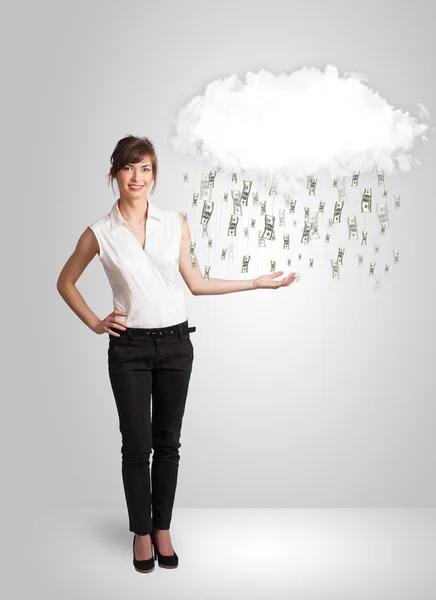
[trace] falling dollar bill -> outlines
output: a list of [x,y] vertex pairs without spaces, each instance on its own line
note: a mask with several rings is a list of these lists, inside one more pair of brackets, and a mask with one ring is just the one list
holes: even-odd
[[309,244],[309,238],[310,226],[308,222],[306,221],[304,221],[304,226],[301,241],[301,243],[305,245]]
[[333,181],[332,187],[335,188],[337,187],[338,183],[338,178],[334,178]]
[[291,258],[287,258],[287,266],[290,267],[291,267]]
[[258,232],[258,246],[261,247],[266,247],[266,243],[264,238],[262,237],[262,233],[259,229]]
[[192,207],[196,207],[197,206],[199,194],[197,193],[193,193],[193,198]]
[[227,252],[227,249],[222,249],[221,254],[221,260],[225,260]]
[[374,275],[374,272],[376,263],[374,262],[370,262],[369,274],[370,276]]
[[361,208],[361,212],[364,213],[371,213],[372,199],[372,189],[370,188],[364,188],[363,195],[362,193]]
[[213,188],[215,183],[216,171],[210,171],[209,173],[208,186],[209,188]]
[[309,258],[309,268],[313,268],[314,259],[313,258]]
[[385,188],[383,190],[383,198],[387,198],[388,194],[388,190],[389,189]]
[[355,170],[352,176],[351,187],[355,187],[358,186],[358,182],[359,178],[360,170]]
[[193,270],[196,270],[196,258],[197,257],[193,256],[191,258],[191,266]]
[[227,235],[232,237],[236,236],[236,230],[239,219],[239,217],[238,216],[233,214],[230,218],[230,221]]
[[338,179],[337,189],[338,193],[338,200],[342,202],[343,203],[347,201],[347,196],[345,186],[345,177],[343,177]]
[[245,206],[249,205],[248,204],[248,198],[251,190],[252,182],[253,181],[245,180],[243,182],[243,188],[241,198],[241,204]]
[[377,175],[378,187],[384,187],[384,171],[382,170],[377,170]]
[[378,163],[377,161],[373,161],[373,166],[372,173],[377,173],[378,169]]
[[319,203],[318,212],[320,214],[324,214],[325,203],[324,201],[320,201]]
[[332,278],[335,279],[339,280],[340,279],[339,272],[339,267],[338,262],[332,259],[331,258],[332,274]]
[[325,239],[325,243],[329,243],[330,241],[330,233],[326,233]]
[[243,227],[243,234],[244,238],[248,238],[249,236],[249,230],[246,226],[244,229]]
[[358,239],[357,221],[357,217],[355,216],[349,216],[347,219],[348,226],[349,230],[349,238],[347,239]]
[[232,177],[232,183],[237,183],[237,173],[234,171],[233,170]]
[[253,228],[255,228],[256,223],[256,219],[251,219],[251,223],[250,227]]
[[344,203],[342,200],[336,200],[335,203],[334,208],[333,223],[341,223],[341,214]]
[[274,227],[275,217],[271,215],[265,215],[265,221],[264,230],[261,236],[265,239],[272,240],[274,235]]
[[279,209],[279,227],[284,227],[285,225],[285,209]]
[[358,257],[358,266],[363,266],[363,254],[359,254],[357,255]]
[[289,250],[289,234],[285,234],[284,236],[283,234],[283,249],[285,250]]
[[382,226],[389,227],[388,210],[388,203],[386,202],[378,202],[377,204],[376,202],[377,213],[379,220],[379,221]]
[[183,219],[183,223],[184,225],[186,224],[188,220],[188,216],[186,212],[183,212],[182,215]]
[[209,276],[210,268],[212,267],[208,266],[205,266],[205,271],[204,278],[205,280],[209,280]]
[[379,246],[377,243],[374,247],[374,252],[375,254],[379,254]]
[[291,199],[290,203],[289,214],[294,214],[295,212],[297,200],[295,199]]
[[289,193],[285,193],[284,195],[285,203],[285,209],[289,209],[290,205],[290,195]]
[[195,242],[191,242],[190,245],[190,249],[189,253],[191,257],[192,256],[195,254],[195,247],[196,243]]
[[271,268],[270,272],[273,273],[275,273],[276,266],[276,262],[275,260],[271,260],[270,262]]
[[385,270],[384,270],[387,275],[389,272],[389,266],[387,263],[385,266]]
[[277,184],[274,184],[274,183],[270,186],[269,195],[277,195]]
[[367,232],[366,232],[362,230],[362,238],[361,245],[365,245],[366,247],[367,243]]
[[242,215],[241,200],[241,192],[238,190],[231,190],[232,197],[233,201],[233,214],[235,214],[240,216]]
[[213,240],[210,238],[209,237],[207,247],[208,249],[212,248],[213,244]]
[[228,194],[229,193],[225,192],[223,197],[223,201],[226,202],[228,201]]
[[264,187],[270,187],[271,185],[271,179],[269,175],[266,175],[264,181]]
[[399,250],[393,250],[394,260],[394,265],[398,265],[399,263]]
[[304,209],[304,219],[307,223],[309,220],[309,206],[305,206]]
[[300,262],[302,259],[302,255],[300,252],[297,257]]
[[308,191],[309,196],[314,196],[315,194],[317,179],[317,178],[312,177],[310,180],[309,189],[309,193]]
[[262,202],[260,202],[261,212],[261,216],[264,216],[266,213],[266,201]]
[[395,208],[395,210],[398,210],[400,207],[400,195],[396,194],[394,194]]
[[205,201],[203,205],[203,207],[201,217],[201,225],[207,225],[213,212],[214,208],[214,203],[211,201]]
[[309,239],[312,240],[318,239],[320,238],[318,230],[318,214],[317,212],[313,212],[309,214]]
[[243,261],[241,273],[247,273],[248,271],[248,265],[250,260],[250,256],[248,255],[244,255],[243,257]]
[[204,141],[203,139],[199,139],[196,141],[196,145],[197,155],[203,155],[203,145]]
[[338,250],[337,263],[342,266],[343,266],[343,260],[345,249],[340,247]]
[[188,173],[186,172],[183,173],[184,183],[188,183]]
[[252,195],[253,201],[253,206],[258,206],[259,204],[259,202],[258,191],[253,191]]

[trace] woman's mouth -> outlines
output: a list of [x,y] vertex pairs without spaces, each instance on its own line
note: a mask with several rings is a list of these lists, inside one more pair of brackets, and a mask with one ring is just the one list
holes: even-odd
[[142,189],[143,185],[129,185],[128,187],[134,191],[138,191],[138,190]]

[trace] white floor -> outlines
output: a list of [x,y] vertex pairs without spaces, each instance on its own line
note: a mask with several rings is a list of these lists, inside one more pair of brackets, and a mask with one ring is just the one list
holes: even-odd
[[436,600],[436,509],[174,509],[171,530],[173,545],[179,557],[179,568],[171,570],[156,567],[151,574],[139,574],[132,566],[132,533],[128,531],[126,508],[107,510],[62,510],[40,514],[25,531],[15,532],[20,538],[18,554],[14,551],[9,572],[2,579],[9,589],[0,595],[4,598],[58,600],[128,600],[133,599],[190,600]]

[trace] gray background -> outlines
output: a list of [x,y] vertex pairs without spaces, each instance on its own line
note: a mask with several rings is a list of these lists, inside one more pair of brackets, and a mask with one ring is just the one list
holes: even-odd
[[[161,168],[154,202],[181,212],[179,194],[182,171],[189,170],[192,159],[175,154],[169,141],[169,122],[181,107],[215,78],[262,68],[277,73],[290,72],[304,65],[337,65],[339,72],[358,71],[368,76],[368,84],[399,109],[413,111],[419,101],[434,113],[434,20],[429,3],[331,3],[161,2],[44,2],[9,5],[2,21],[2,67],[7,86],[3,96],[3,314],[4,318],[2,452],[7,525],[24,527],[30,511],[49,506],[124,507],[118,419],[107,372],[107,335],[96,336],[71,311],[56,292],[57,276],[86,226],[109,211],[115,199],[107,184],[110,155],[117,141],[129,133],[149,136],[155,144]],[[390,285],[377,294],[350,288],[330,292],[306,286],[195,298],[186,290],[189,320],[198,330],[192,335],[196,356],[183,426],[177,507],[431,507],[436,501],[433,371],[434,308],[434,134],[413,152],[423,165],[391,179],[401,196],[400,267]],[[111,290],[96,256],[76,285],[93,311],[102,319],[112,310]]]

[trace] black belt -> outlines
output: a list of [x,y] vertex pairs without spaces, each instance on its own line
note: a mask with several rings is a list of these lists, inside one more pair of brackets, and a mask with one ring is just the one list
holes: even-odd
[[188,321],[186,321],[172,326],[161,328],[135,328],[127,327],[126,330],[117,330],[121,337],[125,336],[130,339],[133,337],[143,337],[148,336],[153,338],[158,337],[158,338],[176,334],[181,335],[197,331],[195,326],[189,327]]

